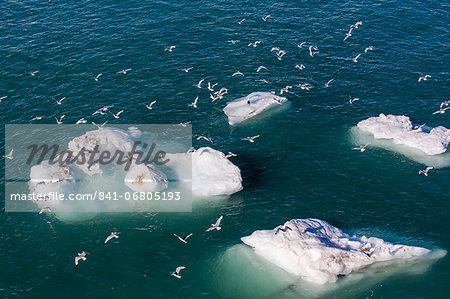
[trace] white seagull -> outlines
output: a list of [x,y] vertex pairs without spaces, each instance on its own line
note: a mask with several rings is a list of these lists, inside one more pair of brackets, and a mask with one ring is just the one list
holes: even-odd
[[325,82],[325,87],[329,87],[330,84],[333,80],[334,82],[334,79],[330,79],[326,84]]
[[111,234],[106,238],[104,242],[105,244],[109,241],[114,238],[117,238],[115,239],[119,238],[118,234],[119,236],[120,232],[111,232]]
[[227,42],[234,44],[235,44],[240,41],[238,40],[230,40]]
[[262,42],[258,40],[252,43],[250,43],[249,42],[248,47],[253,46],[253,47],[257,47],[258,44]]
[[430,77],[431,79],[431,75],[427,75],[419,77],[418,82],[421,82],[423,79],[425,81],[429,79]]
[[237,155],[231,152],[227,152],[229,153],[224,157],[228,158],[237,156]]
[[195,139],[198,140],[203,139],[212,143],[213,142],[210,138],[203,136],[199,136]]
[[50,206],[49,208],[48,206],[43,208],[39,211],[38,215],[39,214],[40,215],[41,214],[47,211],[47,212],[51,212]]
[[349,103],[352,104],[356,101],[360,100],[360,98],[353,98],[350,96],[349,95],[350,100],[349,98]]
[[244,74],[242,72],[238,71],[236,71],[236,72],[232,74],[232,77],[239,75],[244,76]]
[[359,62],[357,61],[361,55],[362,54],[358,54],[357,56],[352,59],[355,63]]
[[450,107],[445,107],[447,108],[441,108],[438,110],[434,112],[433,111],[433,115],[438,114],[443,114],[447,111],[446,110],[450,109]]
[[170,275],[180,279],[182,277],[179,275],[181,270],[185,269],[185,266],[180,266],[179,268],[178,266],[174,272],[170,272]]
[[99,73],[95,78],[95,79],[93,80],[98,81],[100,76],[102,76],[102,73]]
[[214,87],[219,83],[215,83],[211,85],[211,82],[208,82],[208,87],[207,85],[208,90],[213,91],[214,91]]
[[199,97],[197,96],[194,101],[195,102],[193,102],[187,106],[190,106],[194,108],[197,108],[197,102]]
[[306,42],[305,41],[298,44],[297,45],[298,48],[302,48],[303,46]]
[[423,175],[428,176],[428,171],[434,169],[433,167],[426,167],[426,169],[424,170],[419,170],[418,174],[420,175],[421,174],[425,174]]
[[262,65],[260,66],[259,66],[256,72],[258,72],[262,70],[262,69],[266,70],[268,69],[264,66]]
[[441,102],[440,107],[441,108],[444,106],[449,106],[450,104],[450,99],[449,101],[445,101]]
[[198,88],[202,88],[201,85],[203,83],[204,79],[202,79],[196,84],[193,85],[196,86]]
[[126,73],[132,70],[131,68],[127,69],[124,69],[115,73],[119,74],[128,74]]
[[287,53],[283,50],[278,50],[280,51],[276,52],[277,57],[280,61],[282,58],[282,57]]
[[57,123],[58,124],[62,124],[62,120],[65,116],[66,115],[62,115],[58,120],[55,116],[55,119]]
[[147,109],[151,110],[152,109],[154,108],[152,107],[156,102],[156,100],[152,101],[150,104],[146,105],[145,105]]
[[77,266],[80,259],[81,260],[85,261],[87,258],[86,259],[86,255],[88,255],[91,253],[84,251],[82,253],[78,253],[78,256],[75,257],[75,266]]
[[296,63],[295,68],[299,68],[297,69],[301,70],[306,68],[304,64],[299,64],[301,65],[297,64]]
[[123,112],[125,111],[123,110],[120,111],[115,114],[111,112],[110,112],[112,116],[116,119],[119,119],[119,115]]
[[262,18],[263,21],[267,21],[267,19],[272,15],[265,15],[267,16],[263,17]]
[[192,69],[194,68],[192,67],[187,67],[189,68],[183,68],[178,70],[183,71],[187,73],[188,72]]
[[366,147],[370,144],[368,142],[367,144],[359,146],[360,147],[355,147],[351,149],[353,150],[358,150],[362,152],[364,152]]
[[175,50],[176,46],[172,46],[174,45],[170,46],[164,49],[164,51],[172,52],[174,48]]
[[240,26],[245,20],[245,18],[241,19],[238,23]]
[[259,135],[257,135],[255,136],[242,138],[241,140],[248,141],[252,143],[254,143],[254,140],[259,137],[261,136]]
[[63,100],[67,99],[65,98],[67,97],[65,97],[61,98],[61,99],[56,101],[57,105],[61,105]]
[[91,122],[92,124],[96,126],[99,130],[101,129],[106,125],[107,121],[104,122],[104,123],[100,125],[93,122]]
[[13,153],[14,149],[11,149],[8,155],[5,155],[3,156],[4,158],[12,160],[13,158]]
[[76,123],[76,125],[81,124],[83,124],[87,122],[84,118],[79,119]]
[[44,117],[40,116],[36,116],[29,121],[40,120]]
[[36,74],[40,71],[38,70],[36,71],[34,71],[30,72],[31,77],[32,76],[36,76],[34,75]]
[[[312,57],[317,54],[319,53],[318,48],[315,46],[309,46],[309,52],[311,57]],[[313,49],[317,51],[315,52],[311,51],[314,50]]]
[[210,226],[207,230],[206,228],[206,232],[214,230],[214,229],[219,230],[221,229],[220,224],[221,220],[222,222],[223,216],[220,216],[217,220],[215,224],[211,224],[211,228]]
[[367,48],[366,46],[364,53],[366,53],[370,50],[373,50],[374,47],[372,46],[368,46]]
[[172,234],[176,237],[182,242],[186,244],[187,244],[187,241],[186,240],[194,234],[192,233],[189,234],[183,237],[178,236],[177,234]]
[[0,97],[0,102],[4,99],[5,99],[9,96],[4,96]]

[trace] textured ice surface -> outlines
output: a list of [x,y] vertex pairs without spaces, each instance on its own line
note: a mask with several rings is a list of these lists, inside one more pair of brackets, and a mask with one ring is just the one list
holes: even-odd
[[420,150],[429,155],[437,155],[446,152],[448,145],[450,142],[450,130],[442,126],[436,127],[428,131],[423,128],[419,129],[414,129],[414,125],[407,116],[401,115],[387,115],[381,114],[377,117],[372,117],[358,123],[358,128],[373,134],[375,139],[392,139],[394,143],[408,146]]
[[223,110],[228,117],[228,121],[230,125],[234,125],[241,122],[246,120],[259,114],[270,109],[277,107],[287,102],[286,98],[278,96],[268,92],[253,92],[245,97],[237,99],[229,103]]
[[135,191],[142,192],[152,192],[164,190],[168,187],[168,183],[166,175],[156,168],[156,167],[149,164],[134,164],[131,166],[124,179],[126,186]]
[[276,231],[280,226],[272,230],[261,230],[253,232],[250,236],[240,238],[244,243],[254,248],[255,252],[259,255],[288,272],[300,276],[309,281],[320,284],[337,281],[339,275],[347,275],[354,271],[361,269],[376,262],[413,258],[429,253],[428,249],[403,245],[395,245],[378,238],[372,237],[368,238],[364,236],[360,237],[351,236],[324,221],[316,219],[295,219],[285,223],[291,230],[287,229],[286,232],[279,231],[276,235]]
[[209,147],[203,147],[189,153],[183,154],[171,154],[166,156],[171,160],[167,165],[177,173],[178,178],[182,180],[184,176],[187,177],[186,170],[190,170],[191,168],[179,162],[180,155],[192,155],[192,191],[194,195],[201,196],[226,195],[230,195],[239,191],[242,189],[242,179],[240,169],[227,159],[222,152],[213,149]]

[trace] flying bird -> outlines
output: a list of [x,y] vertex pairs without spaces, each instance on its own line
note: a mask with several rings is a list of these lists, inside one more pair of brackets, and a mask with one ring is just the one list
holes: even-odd
[[36,74],[40,71],[38,70],[30,72],[31,77],[32,76],[36,76],[34,75]]
[[178,236],[177,234],[172,234],[176,237],[182,242],[187,244],[187,239],[193,235],[193,233],[191,233],[183,237]]
[[364,152],[366,147],[370,144],[368,142],[367,144],[359,146],[360,147],[355,147],[351,149],[353,150],[358,150],[362,152]]
[[276,234],[278,234],[279,231],[286,232],[288,230],[293,230],[288,226],[286,225],[282,227],[278,227],[275,233]]
[[56,101],[57,105],[61,105],[63,100],[67,99],[65,98],[67,97],[65,97],[61,98],[61,99]]
[[238,40],[230,40],[227,42],[234,44],[235,44],[240,41]]
[[211,224],[211,228],[210,226],[206,231],[206,232],[214,230],[214,229],[219,230],[221,229],[220,224],[221,220],[222,222],[223,216],[220,216],[217,220],[215,224]]
[[325,82],[325,87],[329,87],[330,84],[333,80],[334,82],[334,79],[330,79],[326,84]]
[[197,108],[197,102],[199,97],[197,96],[194,101],[195,102],[193,102],[187,106],[190,106],[194,108]]
[[124,69],[115,73],[119,74],[128,74],[126,73],[132,70],[131,68],[127,69]]
[[267,19],[272,15],[267,15],[263,17],[262,18],[263,21],[267,21]]
[[13,153],[14,149],[11,149],[8,155],[5,155],[3,156],[4,158],[12,160],[13,158]]
[[180,266],[179,268],[178,266],[174,272],[170,272],[170,275],[180,279],[181,278],[180,273],[181,270],[185,269],[185,266]]
[[48,206],[43,208],[39,211],[38,215],[39,213],[39,215],[45,212],[51,212],[50,206],[49,208]]
[[44,117],[40,116],[36,116],[34,117],[29,121],[40,120]]
[[374,47],[372,46],[368,46],[367,48],[366,46],[364,53],[366,53],[370,50],[373,50]]
[[256,72],[258,72],[262,70],[262,69],[266,70],[268,69],[264,66],[262,65],[260,66],[259,66]]
[[212,143],[213,142],[210,138],[203,136],[199,136],[195,139],[198,140],[203,139]]
[[445,107],[447,108],[441,108],[438,110],[434,112],[433,111],[433,115],[438,114],[443,114],[447,111],[446,110],[450,109],[450,107]]
[[[317,54],[319,53],[318,48],[315,46],[309,46],[309,52],[311,57],[312,57]],[[317,51],[315,52],[311,51],[314,50],[313,49]]]
[[110,111],[111,115],[116,119],[119,119],[119,115],[123,112],[125,111],[123,110],[120,111],[115,114],[114,114],[111,112]]
[[419,77],[418,82],[421,82],[423,79],[425,81],[429,79],[430,77],[431,79],[431,75],[427,75]]
[[187,73],[188,72],[192,69],[194,68],[192,67],[187,67],[189,68],[183,68],[178,70],[183,71]]
[[237,71],[231,75],[233,76],[231,77],[239,75],[244,76],[244,74],[242,73],[243,72]]
[[83,124],[87,122],[84,118],[79,119],[76,123],[76,125],[81,124]]
[[355,63],[359,62],[357,61],[361,55],[362,54],[358,54],[357,56],[352,59]]
[[196,86],[198,88],[202,88],[201,85],[203,83],[204,79],[202,79],[196,84],[193,85]]
[[224,157],[228,158],[237,156],[237,155],[231,152],[227,152],[229,153]]
[[241,19],[238,23],[240,26],[245,20],[245,18]]
[[306,68],[304,64],[299,64],[301,65],[297,64],[296,63],[295,68],[299,68],[297,69],[301,70]]
[[214,87],[219,83],[215,83],[211,85],[210,81],[209,83],[208,81],[208,87],[207,85],[208,90],[213,91],[214,91]]
[[252,143],[254,143],[254,140],[259,137],[261,136],[259,135],[255,135],[257,136],[250,137],[246,137],[241,139],[241,140],[248,141]]
[[100,125],[93,122],[91,122],[92,124],[96,126],[99,130],[101,129],[106,125],[107,121],[104,122],[104,123]]
[[111,234],[106,238],[104,242],[105,244],[109,241],[114,238],[117,238],[115,239],[119,238],[118,234],[119,236],[120,232],[111,232]]
[[176,46],[172,46],[174,45],[170,46],[164,49],[164,51],[172,52],[174,48],[175,50]]
[[154,108],[152,106],[158,101],[155,100],[150,103],[151,104],[145,105],[147,109],[151,110],[152,109]]
[[62,120],[65,116],[66,115],[62,115],[58,120],[55,116],[55,119],[57,123],[58,124],[62,124]]
[[426,169],[424,170],[419,170],[418,174],[421,175],[419,174],[424,174],[425,176],[429,176],[428,175],[429,170],[435,169],[432,167],[426,167]]
[[100,76],[102,76],[102,73],[99,73],[95,78],[95,79],[93,80],[98,81]]
[[78,256],[75,257],[75,266],[77,266],[79,261],[81,260],[85,261],[87,259],[86,256],[87,255],[88,255],[91,253],[84,251],[82,253],[78,253]]
[[306,42],[305,40],[304,42],[302,42],[298,44],[297,43],[298,48],[302,48],[303,46]]
[[349,98],[349,103],[352,104],[356,101],[360,100],[360,98],[353,98],[350,96],[349,95],[350,100]]

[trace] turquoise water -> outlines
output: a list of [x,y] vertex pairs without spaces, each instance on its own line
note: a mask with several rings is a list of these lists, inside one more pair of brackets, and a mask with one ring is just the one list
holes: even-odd
[[[37,123],[55,123],[54,118],[66,114],[65,123],[74,123],[82,117],[97,123],[175,123],[192,121],[194,136],[203,135],[213,138],[212,148],[239,155],[231,159],[242,171],[244,189],[228,198],[196,200],[192,213],[170,214],[105,214],[83,222],[67,223],[48,216],[25,213],[0,213],[1,240],[0,297],[203,297],[264,297],[271,298],[320,296],[329,297],[445,297],[448,292],[450,260],[447,256],[430,265],[393,266],[367,273],[355,283],[345,277],[333,288],[317,290],[257,258],[239,240],[257,229],[270,229],[290,219],[312,217],[325,220],[347,232],[379,237],[397,243],[449,250],[448,201],[450,173],[448,168],[437,169],[427,177],[416,175],[425,166],[395,152],[370,146],[364,153],[349,150],[353,145],[349,130],[361,120],[383,113],[404,114],[421,124],[450,126],[448,114],[431,115],[448,98],[449,10],[445,3],[434,1],[333,2],[329,1],[227,1],[213,2],[73,1],[61,2],[9,1],[2,4],[0,16],[0,97],[9,96],[0,102],[2,123],[29,123],[34,116],[44,116]],[[226,102],[255,91],[279,91],[282,87],[307,82],[315,87],[308,91],[295,88],[287,95],[291,106],[278,113],[230,129],[222,110]],[[228,88],[229,94],[212,104],[207,90],[193,87],[202,78]],[[90,114],[103,106],[112,104],[114,112],[124,109],[120,119]],[[222,230],[211,234],[203,231],[220,215],[224,215]],[[91,252],[88,260],[75,268],[72,257],[83,250]],[[307,46],[301,49],[295,45],[303,41],[317,46],[320,53],[310,58]],[[122,232],[119,240],[103,245],[104,239],[113,229]],[[168,273],[181,264],[187,266],[180,280],[170,277]],[[180,243],[172,234],[194,233],[188,244]],[[350,38],[343,42],[349,25],[363,21]],[[281,61],[269,50],[275,45],[287,52]],[[362,55],[356,64],[351,59],[373,44],[374,50]],[[262,135],[252,144],[239,139],[257,134]],[[433,76],[428,81],[417,83],[418,77],[427,74]],[[199,100],[197,110],[187,106],[197,96]],[[193,139],[194,146],[208,146],[208,142]],[[256,49],[246,45],[256,40],[262,40]],[[351,106],[348,102],[349,96],[361,98]],[[68,98],[58,106],[52,98]],[[307,67],[301,71],[293,67],[301,62]],[[143,106],[157,100],[152,111]],[[188,74],[176,69],[194,67]],[[163,50],[170,45],[177,47],[170,53]],[[267,67],[267,71],[255,72],[259,65]],[[133,69],[124,75],[115,72],[129,68]],[[230,76],[239,69],[245,76]],[[323,83],[335,79],[327,89]],[[271,14],[266,23],[260,18]],[[239,40],[234,46],[226,41]],[[266,78],[270,83],[256,82]],[[93,79],[103,73],[98,82]]]

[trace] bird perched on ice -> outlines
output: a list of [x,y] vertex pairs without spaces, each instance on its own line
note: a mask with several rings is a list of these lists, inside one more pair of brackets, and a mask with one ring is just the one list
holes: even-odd
[[418,174],[421,175],[419,174],[424,174],[425,176],[429,176],[428,175],[429,170],[435,169],[432,167],[426,167],[426,169],[424,170],[419,170]]
[[420,76],[418,80],[418,82],[421,82],[423,79],[425,81],[429,79],[430,77],[431,79],[431,75],[426,75],[424,76]]
[[368,142],[367,144],[359,146],[360,147],[355,147],[351,149],[353,150],[358,150],[362,152],[364,152],[366,147],[370,144]]
[[119,236],[120,232],[111,232],[111,234],[106,238],[104,242],[105,244],[109,241],[114,238],[117,238],[115,239],[119,238],[118,234]]
[[86,255],[88,255],[91,253],[84,251],[82,253],[78,253],[78,256],[75,257],[75,266],[77,266],[79,261],[81,260],[85,261],[87,259]]
[[279,231],[286,232],[288,230],[293,230],[288,226],[286,225],[282,227],[278,227],[275,233],[276,234],[278,234]]
[[257,135],[255,136],[242,138],[241,140],[248,141],[252,143],[254,143],[254,140],[259,137],[261,136],[259,135]]
[[178,266],[174,272],[170,272],[170,275],[180,279],[181,278],[180,273],[181,270],[185,269],[185,266],[180,266],[179,268]]
[[193,233],[189,233],[191,234],[186,235],[183,237],[178,236],[177,234],[172,234],[176,237],[182,242],[186,244],[187,244],[187,239],[193,235]]
[[5,155],[3,156],[4,158],[12,160],[13,158],[13,153],[14,149],[11,149],[11,150],[8,155]]
[[215,229],[217,230],[221,230],[220,224],[223,218],[223,216],[220,216],[217,220],[215,224],[211,224],[211,228],[210,226],[207,230],[206,228],[206,232],[211,231]]

